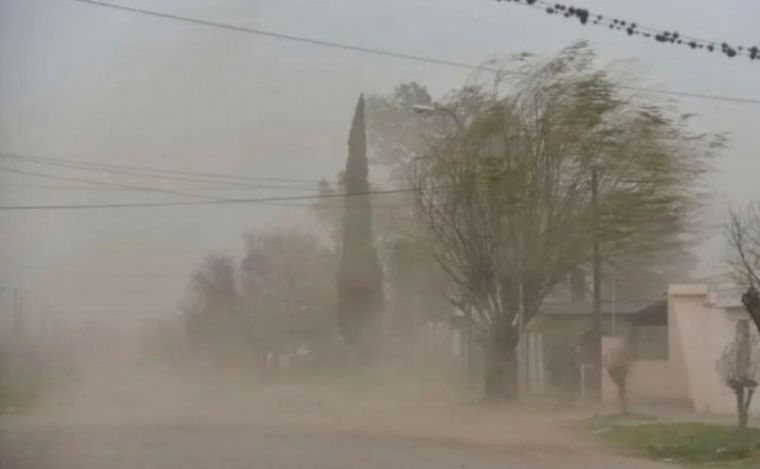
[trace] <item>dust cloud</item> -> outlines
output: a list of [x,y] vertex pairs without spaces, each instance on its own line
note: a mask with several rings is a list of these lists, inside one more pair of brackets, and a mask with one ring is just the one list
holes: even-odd
[[[196,445],[228,444],[247,435],[241,445],[281,438],[325,439],[332,441],[380,442],[466,451],[465,462],[484,457],[499,460],[502,450],[528,454],[579,455],[595,454],[593,444],[571,435],[578,413],[552,414],[544,404],[485,405],[471,388],[440,370],[432,374],[430,362],[412,366],[386,359],[375,363],[372,370],[355,371],[344,362],[322,363],[317,369],[286,365],[259,365],[232,360],[210,365],[189,352],[186,334],[176,328],[179,318],[164,319],[162,328],[154,319],[138,326],[132,321],[115,320],[72,324],[60,332],[56,341],[27,342],[16,359],[34,364],[39,371],[35,399],[27,408],[5,412],[0,444],[6,464],[29,457],[26,448],[32,440],[41,453],[31,459],[39,467],[129,467],[151,451],[142,445],[166,445],[179,455],[190,451],[187,439],[200,438]],[[174,467],[172,462],[154,463],[149,467]],[[363,461],[365,456],[355,455],[351,461]],[[189,354],[177,359],[177,351]],[[330,452],[334,442],[321,451]],[[176,456],[162,455],[169,462]]]

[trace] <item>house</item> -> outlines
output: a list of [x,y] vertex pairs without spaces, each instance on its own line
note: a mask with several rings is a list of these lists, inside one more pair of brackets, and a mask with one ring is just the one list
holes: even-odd
[[[652,320],[656,322],[666,313],[667,354],[648,357],[634,354],[627,380],[628,399],[633,402],[676,402],[685,403],[697,411],[722,413],[735,411],[735,398],[732,391],[724,384],[716,365],[725,348],[735,337],[738,322],[751,320],[741,304],[742,290],[722,282],[711,284],[682,284],[669,286],[666,303],[657,306],[651,305],[647,315],[646,309],[639,312],[638,321]],[[611,401],[616,398],[616,389],[608,377],[603,376],[603,400]],[[603,353],[608,355],[616,345],[616,339],[608,337],[603,340]],[[760,402],[754,401],[750,410],[760,410]],[[751,322],[748,327],[753,334],[758,334]],[[637,346],[636,339],[632,336],[632,348]]]
[[[519,361],[524,364],[521,377],[523,393],[531,395],[554,394],[584,395],[591,386],[588,379],[591,368],[593,348],[591,344],[594,322],[593,303],[586,301],[547,301],[540,308],[538,312],[526,326],[523,343],[520,348],[525,357]],[[667,345],[665,325],[653,319],[652,313],[645,313],[646,308],[652,305],[653,301],[605,301],[600,304],[602,319],[601,328],[604,335],[637,337],[637,344],[642,356],[661,356]]]

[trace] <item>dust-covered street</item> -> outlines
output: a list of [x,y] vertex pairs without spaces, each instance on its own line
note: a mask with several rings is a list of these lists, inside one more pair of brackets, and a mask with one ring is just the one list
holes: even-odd
[[369,436],[344,432],[294,431],[274,430],[252,425],[215,426],[211,425],[140,425],[86,426],[74,427],[34,425],[5,425],[0,432],[0,467],[4,469],[37,468],[41,469],[138,468],[276,468],[289,469],[312,468],[316,469],[363,468],[475,469],[516,468],[656,468],[656,464],[604,455],[590,448],[573,448],[557,445],[527,444],[495,446],[472,444],[426,438]]
[[150,381],[143,376],[139,389],[120,382],[86,388],[41,406],[33,413],[0,421],[0,469],[115,468],[432,468],[636,468],[661,467],[653,463],[614,456],[602,449],[580,428],[584,414],[578,411],[555,412],[541,407],[496,406],[437,395],[421,398],[392,390],[376,391],[341,385],[275,386],[257,389],[226,383],[219,389],[180,383]]

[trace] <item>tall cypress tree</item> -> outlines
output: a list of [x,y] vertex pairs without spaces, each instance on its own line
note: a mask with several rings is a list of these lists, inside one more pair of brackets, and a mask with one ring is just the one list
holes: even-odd
[[344,339],[362,356],[370,353],[377,337],[379,318],[383,298],[381,272],[373,238],[371,204],[369,194],[367,148],[366,142],[364,98],[362,94],[357,104],[348,142],[349,149],[344,178],[346,192],[342,231],[341,256],[337,276],[338,304],[338,322],[340,331]]

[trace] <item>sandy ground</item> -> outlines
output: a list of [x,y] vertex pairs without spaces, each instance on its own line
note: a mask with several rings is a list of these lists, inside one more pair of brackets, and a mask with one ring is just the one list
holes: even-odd
[[309,430],[275,430],[254,426],[220,426],[207,424],[202,426],[174,425],[150,425],[146,426],[116,425],[74,427],[70,426],[44,426],[4,427],[0,433],[0,468],[78,469],[101,468],[299,468],[410,468],[429,469],[552,468],[649,468],[657,465],[609,456],[588,449],[571,448],[538,442],[534,445],[517,444],[513,445],[489,446],[433,439],[406,437],[388,437]]
[[144,384],[144,394],[121,385],[107,388],[89,387],[87,391],[56,399],[29,415],[0,418],[0,469],[34,468],[45,469],[72,468],[231,468],[432,468],[646,468],[665,467],[654,463],[610,455],[577,430],[579,416],[514,406],[491,407],[433,394],[423,398],[356,389],[314,386],[253,388],[234,386],[194,388]]

